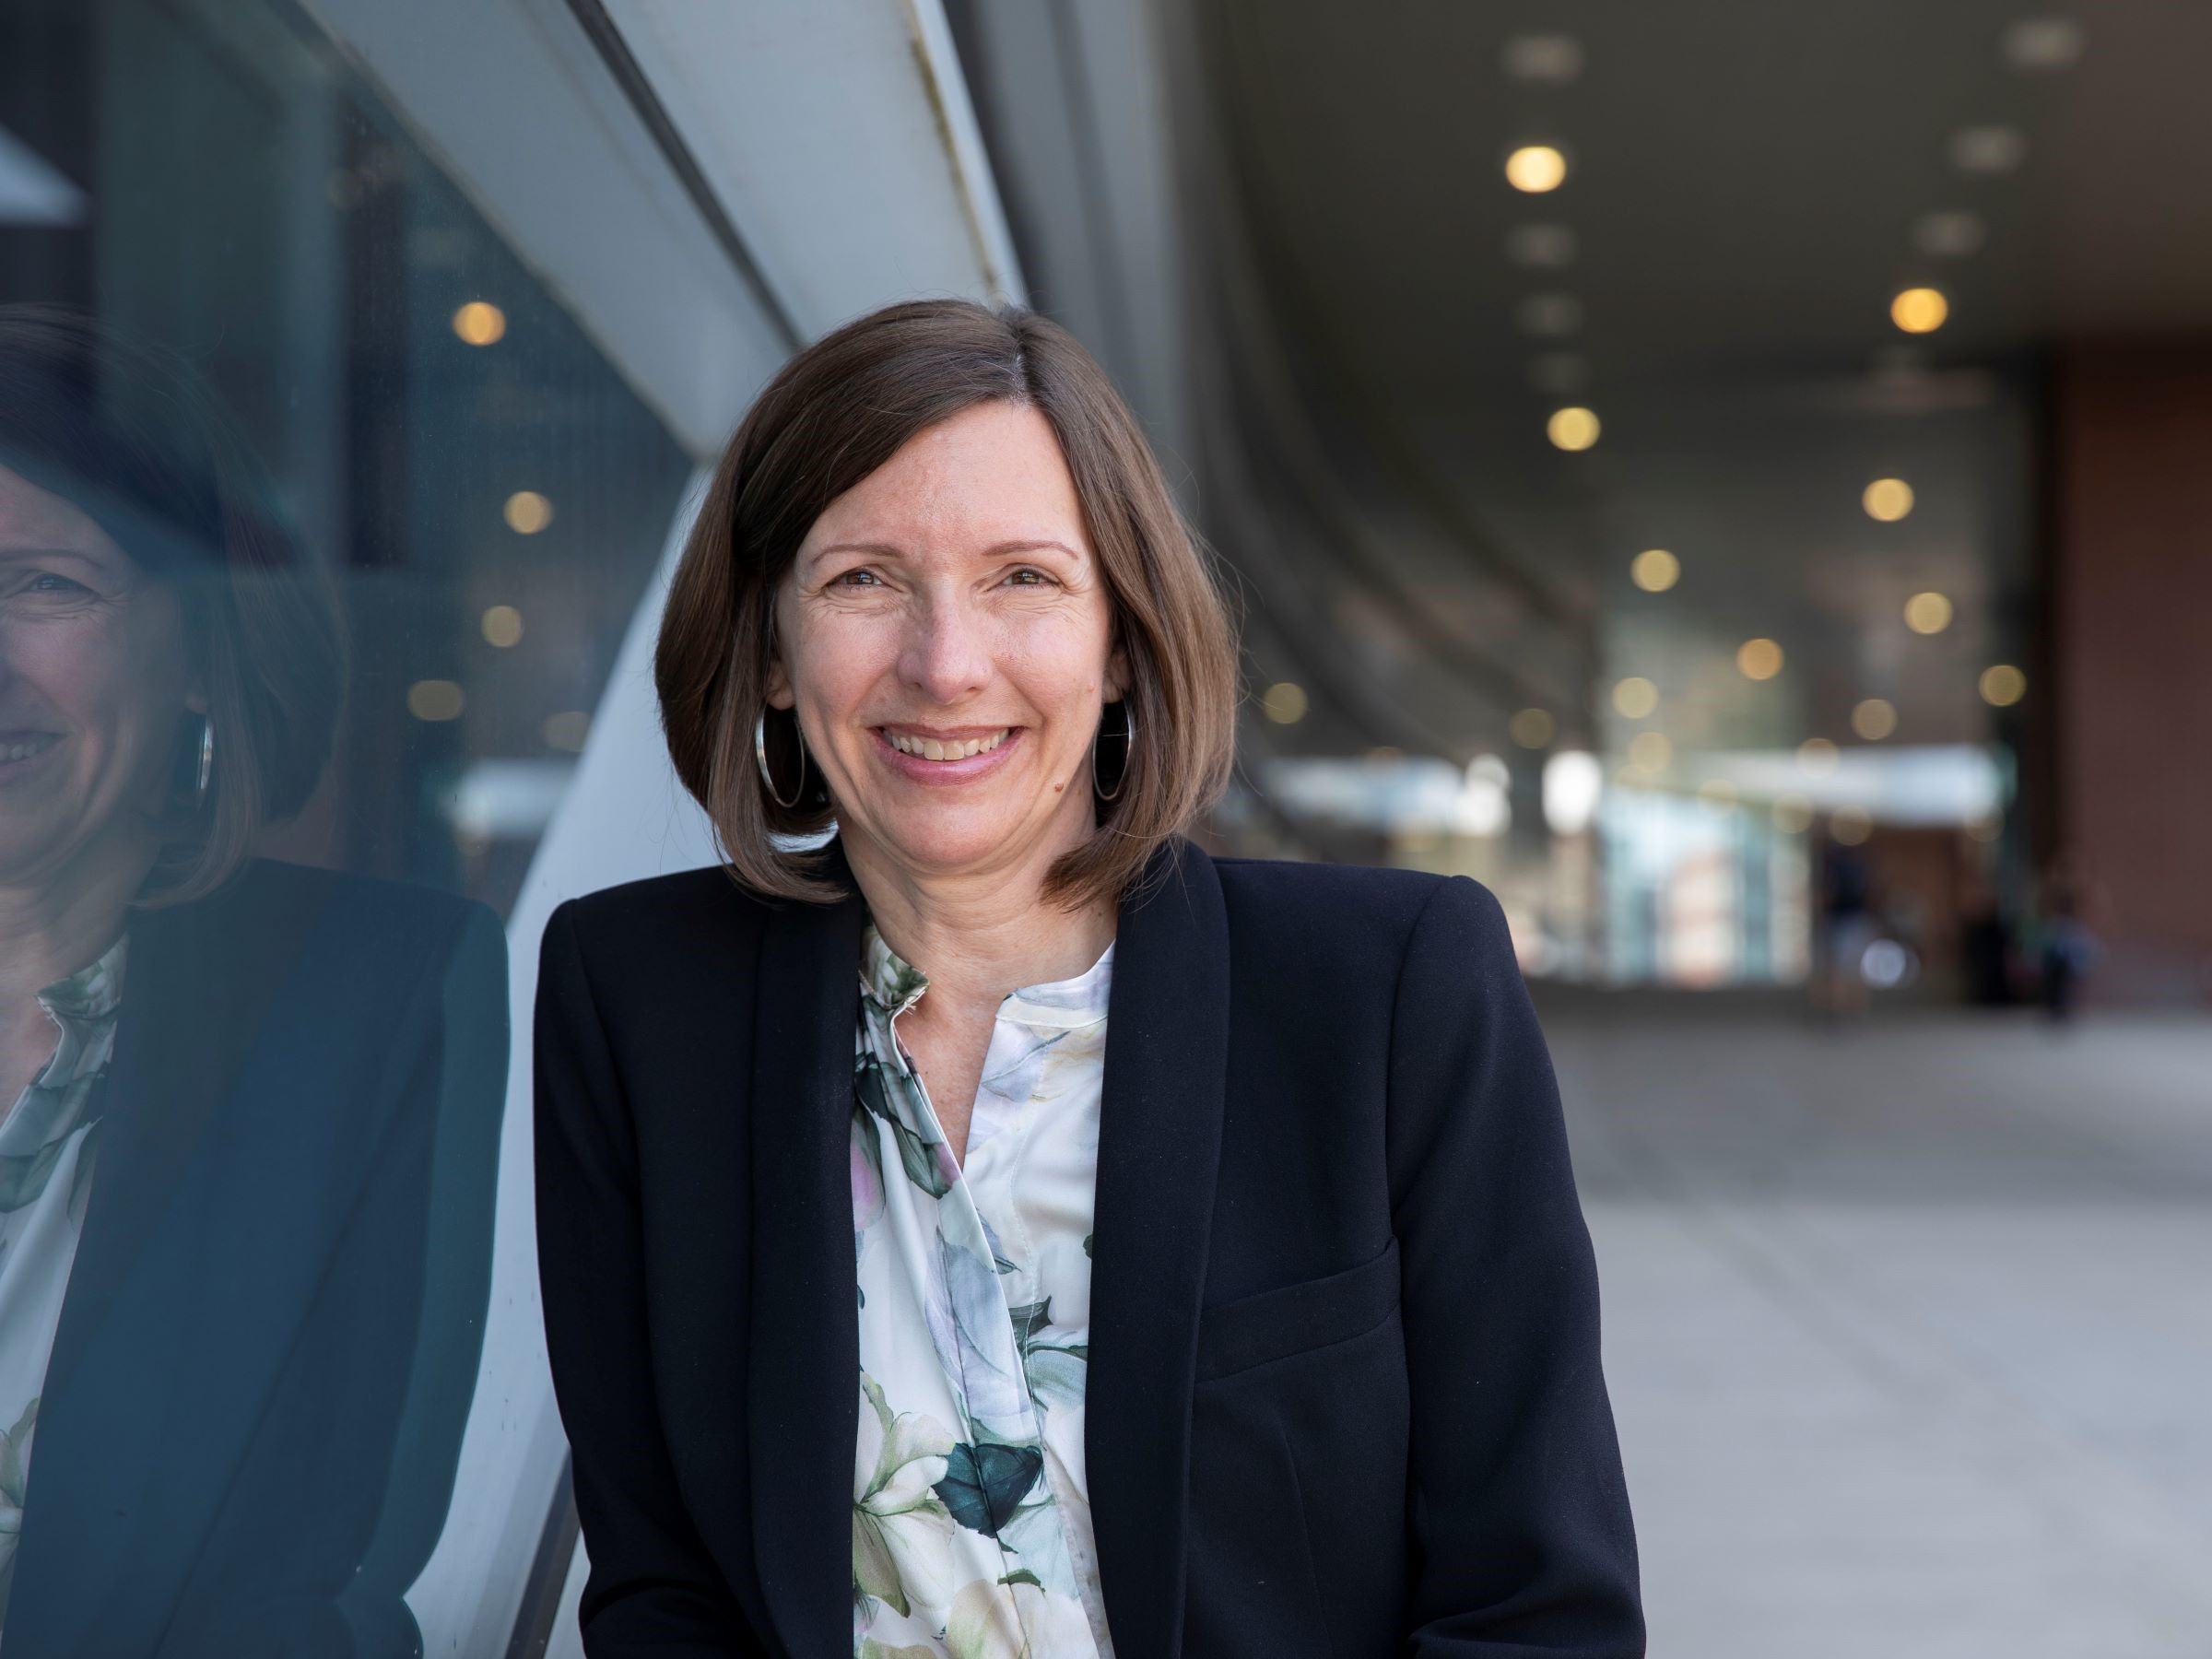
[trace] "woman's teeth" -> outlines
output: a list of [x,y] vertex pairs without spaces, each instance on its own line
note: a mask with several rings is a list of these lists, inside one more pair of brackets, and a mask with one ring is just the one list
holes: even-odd
[[948,742],[927,738],[910,736],[887,730],[884,735],[892,747],[904,753],[933,760],[949,760],[966,758],[994,749],[1007,735],[1011,728],[1004,728],[984,738]]
[[6,743],[0,743],[0,764],[21,760],[41,752],[57,740],[53,734],[40,734],[26,739]]

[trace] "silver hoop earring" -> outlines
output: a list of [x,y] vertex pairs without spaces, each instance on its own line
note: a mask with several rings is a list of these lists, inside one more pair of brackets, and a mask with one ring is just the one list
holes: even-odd
[[202,716],[203,729],[199,747],[194,786],[194,806],[195,813],[205,807],[212,784],[215,751],[215,740],[211,719]]
[[1127,699],[1124,699],[1119,705],[1123,711],[1124,725],[1124,758],[1122,771],[1112,792],[1106,791],[1099,780],[1097,765],[1097,740],[1094,735],[1093,755],[1093,773],[1094,788],[1100,799],[1109,802],[1115,800],[1125,785],[1135,752],[1134,746],[1136,730],[1135,716]]
[[806,749],[803,735],[798,732],[794,716],[794,730],[799,750],[799,777],[791,798],[787,800],[779,796],[775,791],[765,749],[765,709],[757,716],[755,749],[757,766],[766,793],[771,802],[780,808],[788,810],[795,806],[804,794],[806,778]]

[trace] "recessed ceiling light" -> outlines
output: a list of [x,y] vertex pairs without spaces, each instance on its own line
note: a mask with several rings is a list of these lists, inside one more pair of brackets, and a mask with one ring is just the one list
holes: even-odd
[[2025,135],[2016,128],[2000,125],[1965,127],[1953,135],[1948,148],[1950,161],[1962,172],[1978,175],[2006,174],[2020,166],[2028,148]]
[[1630,563],[1630,578],[1641,590],[1655,594],[1669,590],[1677,583],[1680,573],[1680,563],[1676,555],[1667,549],[1653,548],[1639,553]]
[[1601,434],[1601,421],[1592,410],[1580,406],[1567,406],[1555,411],[1547,421],[1547,435],[1555,447],[1567,452],[1584,452],[1595,445]]
[[1556,224],[1524,224],[1509,230],[1505,241],[1506,255],[1513,264],[1526,268],[1555,269],[1572,265],[1578,251],[1578,238],[1571,227]]
[[1900,478],[1885,477],[1871,481],[1862,493],[1862,506],[1869,517],[1883,523],[1900,522],[1910,514],[1914,505],[1915,496],[1909,483]]
[[1904,620],[1914,633],[1930,636],[1940,633],[1949,626],[1954,615],[1953,602],[1940,592],[1927,591],[1913,594],[1904,606]]
[[1947,210],[1925,213],[1913,223],[1910,237],[1915,251],[1931,257],[1950,258],[1969,256],[1981,249],[1986,238],[1986,226],[1979,215],[1962,210]]
[[1530,361],[1528,375],[1531,386],[1538,392],[1553,397],[1573,396],[1587,387],[1592,378],[1592,369],[1587,359],[1574,353],[1554,352],[1541,355]]
[[1526,297],[1514,311],[1515,323],[1526,334],[1542,338],[1564,338],[1579,332],[1584,321],[1584,308],[1579,300],[1570,295],[1555,293],[1540,293]]
[[1949,314],[1949,303],[1940,290],[1924,287],[1904,289],[1895,296],[1890,305],[1890,315],[1897,327],[1904,332],[1916,335],[1931,333],[1943,326]]
[[1557,189],[1565,182],[1568,169],[1566,159],[1559,149],[1547,146],[1529,146],[1515,149],[1507,158],[1504,167],[1506,179],[1512,187],[1526,194],[1546,194]]
[[1559,86],[1570,84],[1579,77],[1585,63],[1582,46],[1576,39],[1566,34],[1548,33],[1516,36],[1506,42],[1501,56],[1502,69],[1512,78],[1535,84]]
[[2017,20],[2003,29],[1999,44],[2001,55],[2011,67],[2025,73],[2051,73],[2069,68],[2080,59],[2086,47],[2086,34],[2080,23],[2065,18],[2041,18]]

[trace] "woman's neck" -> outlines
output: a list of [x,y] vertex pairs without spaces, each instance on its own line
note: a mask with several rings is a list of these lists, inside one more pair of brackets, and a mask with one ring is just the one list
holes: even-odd
[[994,1010],[1006,995],[1021,987],[1074,977],[1094,965],[1114,935],[1118,912],[1107,902],[1071,912],[1042,896],[1044,869],[923,878],[883,865],[862,849],[848,847],[848,857],[878,933],[895,954],[927,976],[931,989],[924,1003],[941,1015],[961,1008]]
[[52,1023],[36,1001],[39,992],[97,960],[122,933],[130,902],[139,891],[152,865],[152,855],[125,855],[123,849],[88,850],[58,869],[0,883],[0,1050],[11,1054],[53,1044]]

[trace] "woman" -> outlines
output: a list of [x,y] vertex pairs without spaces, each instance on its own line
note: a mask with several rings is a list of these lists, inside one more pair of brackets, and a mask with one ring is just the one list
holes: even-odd
[[415,1654],[420,1641],[402,1598],[439,1535],[474,1376],[488,1271],[489,1194],[506,1048],[502,942],[487,911],[434,894],[252,858],[256,835],[308,799],[328,758],[344,681],[336,611],[327,590],[261,508],[245,463],[187,371],[68,312],[0,306],[0,1057],[13,1076],[0,1115],[0,1646],[10,1659],[52,1655]]
[[1236,664],[1221,606],[1133,420],[1079,346],[1037,316],[944,300],[878,312],[804,351],[760,396],[724,454],[671,590],[655,667],[676,770],[715,821],[727,864],[570,902],[547,924],[536,1021],[539,1238],[548,1338],[591,1568],[581,1616],[590,1653],[1166,1657],[1642,1653],[1632,1540],[1598,1357],[1594,1280],[1547,1059],[1494,901],[1466,879],[1211,858],[1182,836],[1223,783],[1230,759]]

